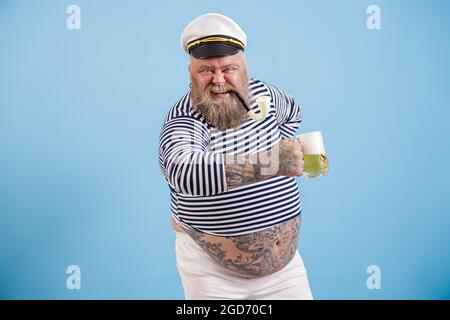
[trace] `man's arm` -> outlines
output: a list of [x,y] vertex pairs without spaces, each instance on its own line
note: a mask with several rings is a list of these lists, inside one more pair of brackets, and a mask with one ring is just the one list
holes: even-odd
[[277,145],[267,152],[263,152],[252,155],[241,156],[225,155],[225,171],[227,186],[230,189],[250,184],[268,179],[274,176],[301,176],[303,173],[303,155],[301,150],[301,146],[299,141],[292,139],[282,139]]
[[275,87],[270,85],[267,85],[272,97],[276,102],[275,107],[276,112],[275,115],[282,138],[292,138],[295,133],[299,127],[302,120],[302,114],[300,105],[295,101],[293,97],[287,94]]
[[300,176],[303,172],[303,157],[300,143],[293,139],[283,139],[269,151],[243,157],[242,155],[236,159],[232,156],[206,151],[207,141],[205,140],[207,136],[207,130],[200,121],[189,117],[179,117],[165,124],[161,133],[159,154],[161,166],[171,187],[182,193],[197,196],[208,196],[222,193],[234,188],[265,180],[274,176]]
[[209,196],[219,194],[227,191],[223,158],[224,154],[211,152],[207,150],[208,140],[208,128],[199,120],[195,118],[186,116],[180,116],[172,119],[163,126],[160,137],[159,155],[160,165],[163,172],[171,188],[181,193],[194,196]]

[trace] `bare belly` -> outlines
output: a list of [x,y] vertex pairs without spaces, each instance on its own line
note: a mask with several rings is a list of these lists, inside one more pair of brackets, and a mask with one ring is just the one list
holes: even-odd
[[271,274],[281,269],[290,262],[294,255],[297,248],[300,218],[296,217],[286,222],[274,226],[264,230],[241,236],[223,237],[215,236],[192,230],[188,230],[181,227],[173,219],[172,224],[175,230],[188,233],[204,251],[222,266],[236,273],[240,276],[247,278],[253,278]]

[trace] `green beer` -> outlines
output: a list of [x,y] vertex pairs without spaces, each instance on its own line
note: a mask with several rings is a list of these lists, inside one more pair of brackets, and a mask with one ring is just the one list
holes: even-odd
[[327,158],[325,154],[304,154],[304,175],[308,177],[316,177],[325,174],[328,170],[328,162]]
[[311,178],[320,176],[325,175],[328,171],[329,167],[322,136],[320,131],[314,131],[312,132],[304,133],[299,135],[298,138],[302,145],[303,158],[304,162],[303,175]]

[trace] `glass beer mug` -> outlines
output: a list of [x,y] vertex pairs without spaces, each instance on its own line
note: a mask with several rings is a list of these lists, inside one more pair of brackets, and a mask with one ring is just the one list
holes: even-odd
[[311,178],[325,175],[328,171],[329,167],[322,136],[320,131],[314,131],[301,134],[296,138],[300,140],[302,147],[304,163],[304,171],[303,175]]

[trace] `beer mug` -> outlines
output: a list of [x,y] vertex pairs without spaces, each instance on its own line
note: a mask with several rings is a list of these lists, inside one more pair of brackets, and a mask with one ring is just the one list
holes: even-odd
[[325,175],[328,171],[329,167],[322,136],[320,131],[314,131],[301,134],[296,138],[300,140],[302,147],[304,163],[304,171],[303,175],[311,178]]

